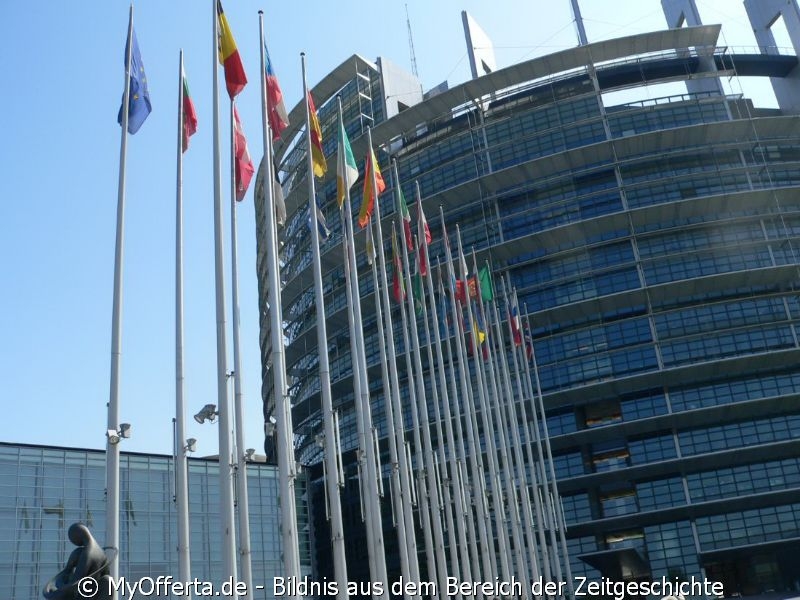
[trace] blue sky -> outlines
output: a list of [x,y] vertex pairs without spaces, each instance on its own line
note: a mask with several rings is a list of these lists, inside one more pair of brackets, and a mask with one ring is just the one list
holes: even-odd
[[[6,19],[5,88],[0,97],[0,123],[3,176],[0,181],[0,271],[5,291],[0,298],[0,375],[7,414],[0,422],[1,441],[103,448],[109,383],[111,305],[120,131],[116,118],[124,83],[123,57],[129,4],[97,0],[74,3],[65,11],[59,2],[10,0],[4,4]],[[124,450],[171,453],[174,409],[174,277],[175,179],[178,51],[184,48],[187,77],[199,116],[199,128],[184,159],[185,366],[187,411],[190,416],[206,403],[216,403],[211,131],[211,52],[212,4],[209,0],[137,1],[134,20],[151,93],[153,112],[128,145],[120,421],[133,423],[133,438],[125,442]],[[306,51],[310,85],[354,52],[372,60],[381,55],[410,70],[405,3],[356,1],[276,3],[252,0],[229,0],[223,3],[251,84],[240,95],[239,108],[253,159],[261,158],[258,34],[257,10],[263,9],[270,53],[289,108],[301,98],[300,51]],[[470,76],[459,11],[468,10],[494,41],[498,67],[576,45],[568,0],[541,2],[464,0],[408,0],[419,75],[426,90],[447,79],[454,86]],[[241,309],[246,445],[261,449],[263,444],[252,189],[238,211]],[[665,27],[659,0],[616,1],[584,0],[581,4],[590,42]],[[697,1],[705,23],[723,22],[723,44],[751,47],[755,42],[739,0]],[[217,453],[215,426],[199,426],[188,417],[187,434],[198,439],[199,454]],[[758,105],[774,105],[770,91],[733,80],[730,88],[755,96]],[[230,261],[226,260],[229,310],[230,304]],[[230,238],[226,216],[226,245]]]

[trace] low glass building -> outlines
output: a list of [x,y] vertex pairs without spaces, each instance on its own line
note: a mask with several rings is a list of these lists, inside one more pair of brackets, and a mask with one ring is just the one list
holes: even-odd
[[[8,600],[33,600],[41,597],[45,584],[61,570],[74,547],[66,536],[71,523],[83,522],[102,546],[105,536],[105,455],[102,451],[0,443],[0,586]],[[122,453],[120,467],[120,575],[129,580],[170,574],[178,580],[177,528],[174,495],[174,464],[171,456]],[[247,466],[250,519],[253,583],[266,586],[254,593],[253,598],[272,598],[272,577],[282,575],[281,542],[276,467],[251,461]],[[220,586],[223,568],[219,536],[219,479],[216,459],[189,458],[191,577]],[[311,571],[307,505],[304,478],[298,478],[298,518],[300,522],[300,556],[304,572]]]

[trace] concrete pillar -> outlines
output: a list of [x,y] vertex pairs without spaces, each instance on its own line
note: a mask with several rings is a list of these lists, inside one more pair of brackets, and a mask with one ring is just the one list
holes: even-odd
[[[775,39],[770,27],[782,16],[795,54],[800,53],[800,9],[796,0],[744,0],[744,5],[758,45],[762,54],[777,53]],[[786,78],[771,78],[771,83],[780,109],[788,113],[800,113],[800,70],[796,67]]]
[[[661,0],[662,8],[669,28],[680,28],[684,26],[690,27],[703,25],[699,14],[695,0]],[[724,93],[721,83],[717,77],[703,77],[698,79],[688,79],[686,84],[688,93]],[[717,70],[712,56],[705,56],[701,58],[699,71],[704,72],[713,72]]]

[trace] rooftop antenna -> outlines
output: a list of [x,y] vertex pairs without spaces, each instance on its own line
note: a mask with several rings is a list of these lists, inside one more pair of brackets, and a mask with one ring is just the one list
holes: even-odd
[[419,79],[414,47],[413,41],[412,30],[408,10],[408,6],[406,2],[405,7],[407,17],[407,21],[408,39],[410,55],[411,63],[411,67],[413,75]]

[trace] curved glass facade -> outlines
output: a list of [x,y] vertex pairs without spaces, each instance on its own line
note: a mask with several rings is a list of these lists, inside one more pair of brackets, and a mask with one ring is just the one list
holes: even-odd
[[[788,111],[757,109],[744,97],[683,86],[689,79],[737,76],[736,70],[708,71],[707,64],[736,65],[735,51],[717,47],[718,27],[697,27],[612,40],[521,63],[448,90],[391,115],[377,100],[386,84],[379,67],[354,60],[352,73],[322,80],[330,95],[316,98],[328,150],[335,152],[335,95],[343,94],[346,127],[358,158],[366,152],[365,125],[374,123],[373,138],[384,174],[396,158],[404,197],[412,198],[418,181],[433,234],[431,257],[444,256],[437,211],[441,205],[447,224],[460,226],[463,243],[491,263],[496,279],[507,274],[529,312],[574,575],[642,578],[703,576],[724,582],[729,593],[794,588],[800,565],[787,548],[800,548],[796,496],[800,483],[799,339],[800,121]],[[291,215],[284,237],[284,318],[299,460],[313,466],[322,459],[312,439],[321,426],[313,286],[307,220],[303,144],[288,143],[278,151]],[[333,166],[316,189],[332,234],[322,249],[334,405],[339,408],[343,449],[349,457],[357,446],[340,229]],[[373,415],[381,436],[386,436],[373,301],[363,301],[365,345],[371,376]],[[389,176],[381,207],[386,220],[393,219],[393,178]],[[374,290],[359,239],[362,297]],[[746,64],[774,77],[777,67],[765,55]],[[648,85],[672,83],[675,90],[653,99]],[[266,375],[269,351],[265,317],[261,340]],[[266,413],[271,412],[270,385],[265,385]]]

